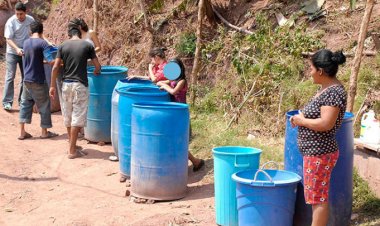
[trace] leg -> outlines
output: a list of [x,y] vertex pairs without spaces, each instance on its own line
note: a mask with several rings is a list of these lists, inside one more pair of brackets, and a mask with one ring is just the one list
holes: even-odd
[[199,159],[195,157],[189,152],[188,153],[188,159],[192,162],[193,166],[193,171],[195,172],[199,170],[203,167],[205,163],[203,159]]
[[42,132],[41,137],[43,138],[49,136],[47,129],[52,127],[51,115],[50,106],[50,99],[48,93],[48,89],[47,84],[33,84],[32,95],[33,98],[36,104],[39,111],[41,117],[41,121],[40,125],[42,129]]
[[22,93],[21,101],[20,105],[19,120],[21,129],[20,134],[20,138],[26,137],[25,125],[23,124],[27,123],[29,124],[31,123],[32,115],[32,111],[34,103],[34,101],[31,95],[30,91],[30,87],[27,83],[25,86],[25,88]]
[[312,212],[313,210],[312,219],[312,226],[326,226],[328,221],[329,212],[329,208],[328,203],[320,203],[322,204],[318,204],[312,205]]
[[2,99],[3,106],[11,104],[10,105],[10,107],[13,103],[14,91],[14,82],[16,71],[17,63],[17,59],[19,56],[12,54],[7,53],[6,58],[6,71],[4,88],[3,95],[3,101]]
[[71,89],[71,84],[63,83],[62,88],[62,97],[61,108],[64,121],[64,124],[67,129],[67,131],[69,142],[70,142],[71,131],[71,127],[73,106],[73,92]]
[[67,127],[68,141],[70,143],[71,138],[70,140],[71,136],[71,127]]
[[76,155],[76,144],[80,127],[71,127],[70,136],[70,145],[69,154],[72,155]]

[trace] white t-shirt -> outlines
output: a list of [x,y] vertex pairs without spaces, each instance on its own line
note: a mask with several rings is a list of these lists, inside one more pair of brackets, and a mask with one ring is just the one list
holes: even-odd
[[[19,48],[22,48],[23,46],[24,41],[30,37],[30,24],[34,22],[35,21],[33,17],[28,15],[27,14],[25,19],[22,23],[17,19],[16,15],[11,16],[6,23],[5,27],[4,36],[5,38],[12,39]],[[7,43],[7,45],[6,52],[12,54],[17,54],[16,50]]]

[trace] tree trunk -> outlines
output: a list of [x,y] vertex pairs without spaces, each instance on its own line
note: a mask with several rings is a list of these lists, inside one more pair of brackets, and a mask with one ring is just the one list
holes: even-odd
[[369,23],[371,18],[371,14],[374,6],[374,0],[367,0],[365,12],[362,21],[359,34],[358,40],[358,44],[355,55],[354,62],[352,66],[352,73],[351,71],[349,90],[347,108],[348,113],[353,111],[354,102],[357,90],[357,82],[362,56],[363,49]]
[[93,12],[94,16],[93,14],[94,18],[93,29],[95,32],[96,34],[98,30],[98,22],[99,18],[98,9],[98,0],[94,0],[93,3]]
[[198,23],[196,35],[197,36],[196,47],[195,55],[191,77],[191,92],[190,96],[191,102],[194,106],[195,102],[196,94],[196,88],[200,66],[201,44],[202,46],[202,29],[204,13],[204,6],[205,0],[201,0],[199,1],[198,10]]

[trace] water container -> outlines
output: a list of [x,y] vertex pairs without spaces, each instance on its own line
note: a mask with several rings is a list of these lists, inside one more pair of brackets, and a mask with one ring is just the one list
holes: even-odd
[[145,199],[160,200],[174,200],[182,198],[186,195],[187,187],[188,163],[189,127],[189,110],[187,104],[168,102],[145,102],[134,104],[132,110],[132,119],[131,123],[132,129],[132,139],[131,143],[132,147],[131,170],[131,195]]
[[87,71],[88,75],[88,81],[89,93],[90,93],[88,106],[87,121],[87,125],[85,128],[85,138],[90,141],[95,142],[111,142],[111,105],[112,93],[115,86],[118,80],[125,78],[127,75],[128,68],[121,66],[102,66],[100,75],[93,75],[94,68],[93,66],[89,66]]
[[260,162],[260,156],[262,151],[256,148],[235,146],[226,146],[222,147],[217,147],[213,149],[214,163],[214,177],[215,199],[216,222],[218,225],[229,226],[238,226],[238,217],[236,199],[236,183],[231,179],[232,174],[242,170],[254,169],[258,169]]
[[54,46],[50,46],[44,50],[43,53],[44,57],[47,62],[51,62],[51,61],[55,60],[58,49],[59,48]]
[[366,124],[366,129],[363,137],[363,141],[367,143],[374,144],[380,144],[380,126],[379,121],[375,119],[376,120],[370,121]]
[[369,110],[369,112],[364,114],[363,115],[361,121],[360,138],[360,139],[364,139],[364,135],[366,131],[368,124],[372,123],[375,119],[375,112],[373,110]]
[[[130,176],[131,152],[131,122],[132,104],[137,102],[152,101],[170,101],[170,96],[166,91],[162,91],[154,87],[150,86],[141,86],[137,87],[122,87],[115,90],[119,95],[119,101],[118,106],[119,118],[118,145],[119,157],[119,161],[121,173],[125,176]],[[153,126],[152,124],[147,126]]]
[[[353,140],[353,119],[354,115],[352,113],[346,112],[341,126],[336,135],[339,151],[339,157],[331,176],[329,199],[329,207],[330,209],[328,226],[344,226],[349,225],[351,216],[353,195],[353,155],[354,151]],[[286,114],[287,118],[286,126],[284,155],[285,163],[285,170],[294,172],[303,177],[303,160],[297,145],[298,127],[292,128],[289,119],[292,116],[298,114],[298,111],[291,111]],[[300,182],[298,188],[294,221],[294,226],[311,226],[312,214],[311,206],[305,203],[303,186]]]
[[146,80],[135,78],[131,78],[133,79],[122,79],[118,81],[113,91],[112,96],[111,118],[111,140],[114,152],[117,157],[118,155],[118,132],[119,128],[118,119],[119,121],[118,108],[119,95],[116,91],[117,88],[126,87],[131,87],[143,85],[151,85],[155,87],[159,88],[153,84],[150,80]]
[[281,170],[260,170],[249,170],[236,173],[232,175],[232,179],[237,182],[236,189],[237,206],[238,214],[239,226],[266,226],[270,225],[293,226],[293,217],[295,205],[297,189],[297,185],[301,179],[301,177],[295,173]]

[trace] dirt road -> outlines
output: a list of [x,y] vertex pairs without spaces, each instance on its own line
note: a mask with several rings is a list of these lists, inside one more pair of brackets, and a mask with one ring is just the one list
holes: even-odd
[[[27,131],[33,135],[32,139],[21,141],[17,139],[19,134],[18,115],[18,105],[15,110],[9,113],[0,108],[0,225],[12,226],[47,225],[134,225],[138,226],[147,225],[214,225],[214,196],[212,180],[209,175],[212,168],[209,160],[206,169],[195,174],[189,169],[188,195],[183,200],[168,202],[161,202],[153,204],[137,204],[130,201],[125,195],[127,188],[124,183],[119,183],[119,163],[110,162],[108,158],[112,152],[111,145],[101,146],[94,144],[89,144],[84,139],[77,143],[90,153],[87,157],[71,160],[67,159],[66,154],[68,146],[66,130],[63,125],[60,112],[53,115],[53,126],[51,130],[60,134],[58,137],[48,140],[39,139],[39,125],[40,119],[38,114],[33,114],[33,121],[31,125],[27,125]],[[4,80],[4,64],[3,60],[0,64],[0,91],[2,95]],[[18,73],[17,78],[21,78]]]

